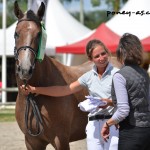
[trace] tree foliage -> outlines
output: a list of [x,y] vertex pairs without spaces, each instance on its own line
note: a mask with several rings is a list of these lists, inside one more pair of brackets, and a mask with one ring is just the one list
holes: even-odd
[[[6,9],[6,19],[7,17],[6,22],[7,25],[6,26],[8,27],[17,20],[17,19],[14,14],[13,7],[14,9],[14,1],[10,0],[7,0]],[[27,0],[17,0],[19,4],[19,5],[23,11],[26,11],[27,7]],[[2,10],[0,13],[0,28],[2,28]],[[2,0],[0,0],[1,6],[2,4]]]
[[[118,11],[121,7],[122,4],[124,4],[129,0],[103,0],[106,4],[110,6],[108,7],[111,7],[114,11]],[[90,0],[93,7],[100,6],[101,4],[101,2],[102,0],[94,0]],[[61,0],[59,1],[63,2],[66,1],[64,2],[69,2],[69,3],[73,1],[81,1],[79,0]]]
[[[97,28],[100,24],[109,20],[110,18],[111,17],[107,17],[106,11],[102,10],[101,11],[97,11],[87,12],[84,14],[84,25],[91,29],[93,29]],[[78,21],[79,19],[79,14],[80,16],[79,12],[74,12],[76,13],[72,13],[72,16],[76,18]]]
[[[84,13],[84,25],[90,28],[91,29],[93,29],[97,27],[103,22],[109,21],[110,17],[111,16],[107,17],[106,10],[99,10],[101,11],[87,12],[89,13],[85,12]],[[116,11],[120,11],[118,10],[129,0],[103,0],[110,10]],[[93,7],[96,7],[101,5],[102,4],[102,0],[90,0],[91,3]],[[72,15],[73,16],[78,20],[80,20],[80,13],[78,12],[70,12]],[[81,1],[79,0],[61,0],[62,4],[63,2],[67,2],[69,3],[73,1]]]
[[[102,11],[88,12],[84,12],[84,22],[85,26],[86,26],[92,29],[96,28],[100,23],[105,22],[109,19],[111,19],[106,16],[106,12],[104,10]],[[7,23],[7,27],[9,26],[16,21],[16,18],[13,12],[13,8],[14,2],[16,0],[7,0]],[[122,5],[128,1],[129,0],[103,0],[108,6],[111,10],[118,11]],[[27,4],[28,0],[18,0],[18,2],[23,11],[26,11],[27,7]],[[101,0],[90,0],[93,7],[101,5]],[[71,14],[78,20],[80,20],[79,13],[80,12],[76,12]],[[79,0],[60,0],[63,4],[63,2],[67,2],[69,3],[73,1],[81,1]],[[2,10],[0,13],[0,28],[2,28]],[[0,3],[2,7],[2,0],[0,0]]]

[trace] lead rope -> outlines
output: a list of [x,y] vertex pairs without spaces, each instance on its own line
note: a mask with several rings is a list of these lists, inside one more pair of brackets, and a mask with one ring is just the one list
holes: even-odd
[[[31,93],[30,92],[26,99],[26,103],[25,114],[25,122],[26,128],[28,132],[31,136],[36,136],[40,135],[43,131],[43,123],[40,112],[39,111],[38,107],[34,99],[35,95]],[[29,111],[31,105],[32,107],[33,118],[35,118],[36,122],[36,131],[33,131],[36,133],[33,133],[32,128],[32,123],[30,123],[29,118]]]

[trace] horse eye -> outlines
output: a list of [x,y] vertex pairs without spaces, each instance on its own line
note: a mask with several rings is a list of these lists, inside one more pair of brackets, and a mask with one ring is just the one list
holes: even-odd
[[14,36],[15,40],[17,38],[19,38],[19,36],[17,32],[15,32]]

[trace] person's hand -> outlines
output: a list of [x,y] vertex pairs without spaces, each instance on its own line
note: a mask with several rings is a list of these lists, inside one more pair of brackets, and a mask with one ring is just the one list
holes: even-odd
[[119,124],[115,124],[116,129],[117,131],[120,127]]
[[103,106],[99,106],[99,107],[104,109],[108,107],[109,106],[113,106],[112,100],[104,98],[102,98],[99,100],[106,102],[107,104]]
[[22,85],[21,84],[20,89],[24,95],[27,95],[31,92],[32,93],[34,89],[35,88],[29,85],[24,86],[26,85]]
[[110,132],[109,127],[105,124],[107,123],[105,123],[102,128],[101,133],[101,135],[104,141],[107,142],[109,138],[110,133],[108,132]]

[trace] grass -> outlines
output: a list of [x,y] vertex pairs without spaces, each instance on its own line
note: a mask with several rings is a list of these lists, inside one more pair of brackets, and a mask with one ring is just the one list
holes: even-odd
[[4,109],[0,109],[0,122],[12,122],[16,120],[15,117],[15,110],[14,109],[10,109],[2,108]]

